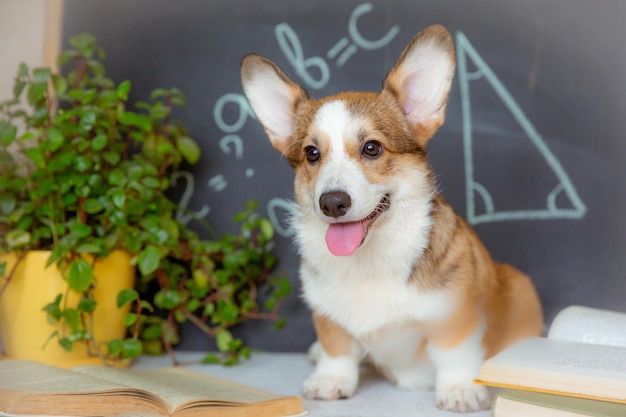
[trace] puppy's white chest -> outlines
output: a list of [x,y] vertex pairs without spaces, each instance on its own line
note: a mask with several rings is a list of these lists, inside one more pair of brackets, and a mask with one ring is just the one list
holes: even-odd
[[303,267],[302,274],[305,298],[316,311],[327,316],[342,326],[358,339],[390,327],[395,328],[413,323],[444,319],[450,315],[454,305],[454,299],[448,291],[440,290],[421,290],[415,285],[407,284],[403,276],[399,276],[392,268],[377,268],[369,262],[357,263],[352,262],[350,269],[346,270],[335,265],[318,268],[320,275]]

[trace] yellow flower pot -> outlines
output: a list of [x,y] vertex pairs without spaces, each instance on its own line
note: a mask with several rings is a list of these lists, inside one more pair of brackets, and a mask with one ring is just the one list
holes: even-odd
[[[54,340],[46,342],[55,330],[61,330],[60,325],[50,323],[43,307],[54,300],[59,293],[66,294],[67,284],[63,279],[56,265],[44,268],[50,255],[50,251],[31,251],[20,261],[11,279],[0,298],[0,340],[5,357],[34,360],[67,368],[85,364],[102,363],[98,357],[89,355],[85,345],[81,343],[75,343],[71,352],[66,351]],[[118,292],[125,288],[134,288],[135,268],[130,263],[131,255],[122,251],[114,251],[105,259],[97,261],[94,267],[94,274],[96,285],[93,295],[97,303],[93,316],[94,328],[94,337],[97,342],[125,337],[124,317],[128,312],[128,308],[118,309],[116,304]],[[18,257],[13,253],[0,256],[0,262],[7,261],[5,276],[10,273]],[[68,298],[69,306],[76,306],[79,300],[79,294],[71,293]]]

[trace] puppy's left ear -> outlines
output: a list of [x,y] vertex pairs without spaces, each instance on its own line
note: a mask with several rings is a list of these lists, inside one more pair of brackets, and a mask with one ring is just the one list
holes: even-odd
[[416,130],[420,145],[424,146],[444,122],[446,105],[455,69],[455,56],[453,40],[446,28],[440,25],[434,25],[425,29],[416,36],[403,52],[383,83],[383,90],[393,94],[403,109],[410,123]]

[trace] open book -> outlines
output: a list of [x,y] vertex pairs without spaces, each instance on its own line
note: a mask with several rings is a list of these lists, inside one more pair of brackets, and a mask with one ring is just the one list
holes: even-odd
[[184,368],[174,367],[155,370],[133,370],[109,368],[100,366],[90,366],[68,370],[25,360],[0,360],[0,412],[13,415],[103,416],[120,414],[136,416],[146,416],[162,415],[180,417],[195,417],[252,415],[262,417],[304,415],[305,411],[302,400],[298,397],[286,397],[201,374]]
[[546,338],[533,338],[521,340],[488,360],[482,365],[476,382],[486,385],[608,401],[626,403],[626,314],[584,307],[574,306],[563,310],[555,319]]

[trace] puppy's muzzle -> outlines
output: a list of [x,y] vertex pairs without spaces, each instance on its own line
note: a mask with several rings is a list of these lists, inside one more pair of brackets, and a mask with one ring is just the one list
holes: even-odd
[[344,216],[347,212],[351,205],[351,199],[349,195],[342,191],[332,191],[321,194],[319,201],[320,208],[324,214],[329,217],[338,218]]

